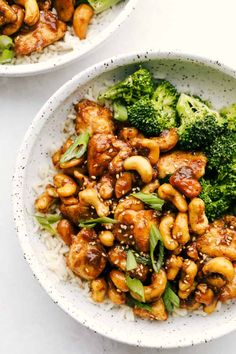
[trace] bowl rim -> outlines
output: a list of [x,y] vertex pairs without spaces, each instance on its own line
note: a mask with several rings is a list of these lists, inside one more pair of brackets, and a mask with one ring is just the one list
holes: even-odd
[[217,60],[212,60],[202,56],[183,53],[176,51],[152,51],[126,54],[110,58],[88,68],[75,76],[59,88],[46,102],[36,115],[29,127],[25,135],[17,155],[16,163],[12,183],[12,203],[15,227],[20,245],[22,249],[24,256],[37,280],[43,288],[57,305],[65,312],[81,324],[93,331],[113,340],[126,344],[147,348],[171,348],[184,347],[207,342],[220,337],[236,330],[236,325],[232,322],[223,326],[218,326],[217,333],[213,335],[209,333],[203,337],[199,336],[195,338],[185,338],[180,345],[177,340],[165,343],[161,346],[157,346],[153,343],[134,342],[128,335],[125,339],[119,333],[115,333],[104,332],[103,327],[96,324],[91,318],[87,318],[85,313],[79,309],[79,318],[73,313],[69,311],[66,303],[66,299],[62,299],[58,291],[51,292],[49,283],[40,267],[34,259],[34,253],[27,236],[26,225],[24,218],[24,199],[23,192],[24,180],[29,153],[35,142],[37,135],[53,111],[71,94],[82,85],[104,73],[119,67],[126,65],[150,62],[156,59],[169,59],[180,60],[196,63],[210,67],[230,76],[236,79],[236,70],[228,66],[221,63]]
[[83,58],[92,51],[94,50],[111,36],[122,24],[131,14],[133,10],[135,10],[138,0],[129,0],[125,5],[118,16],[108,25],[106,29],[102,31],[99,35],[95,36],[88,41],[87,45],[78,49],[79,50],[73,50],[60,56],[46,60],[41,62],[29,64],[9,65],[0,65],[0,77],[22,77],[42,74],[51,71],[58,69]]

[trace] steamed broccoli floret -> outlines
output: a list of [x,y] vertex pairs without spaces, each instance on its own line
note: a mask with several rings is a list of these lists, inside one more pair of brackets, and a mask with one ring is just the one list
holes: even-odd
[[151,101],[149,97],[144,97],[139,100],[140,101],[135,102],[132,106],[128,107],[128,119],[131,125],[135,127],[148,136],[154,135],[158,135],[160,132],[160,130],[157,118],[157,113],[154,106],[153,102]]
[[153,97],[155,109],[158,111],[159,116],[162,116],[163,120],[163,129],[171,128],[176,126],[176,106],[178,101],[179,95],[175,87],[167,81],[163,80],[159,85],[154,93]]
[[134,126],[145,134],[149,136],[153,135],[159,135],[164,129],[168,129],[176,126],[176,109],[175,109],[178,98],[178,94],[176,88],[166,81],[160,83],[151,99],[148,97],[143,97],[139,100],[135,102],[132,106],[128,107],[128,119],[132,126]]
[[210,146],[206,150],[207,155],[208,159],[208,166],[207,164],[208,170],[222,172],[219,174],[225,174],[227,169],[228,170],[230,166],[236,163],[236,133],[228,131],[223,134],[214,138],[214,140]]
[[[88,2],[93,8],[95,12],[95,13],[99,13],[104,11],[120,2],[122,0],[88,0]],[[85,2],[84,0],[83,2]]]
[[233,104],[228,107],[221,109],[220,113],[226,120],[228,125],[228,129],[234,132],[236,132],[236,104]]
[[124,80],[118,83],[111,87],[104,93],[98,97],[99,100],[103,100],[107,99],[112,100],[121,100],[129,104],[134,102],[145,96],[151,97],[154,92],[154,85],[153,80],[151,74],[148,70],[144,68],[140,68],[139,70],[130,75]]
[[181,94],[177,104],[177,110],[180,120],[180,126],[178,129],[179,138],[180,138],[179,144],[181,148],[188,150],[198,150],[210,145],[214,140],[216,136],[222,133],[225,129],[225,119],[220,116],[219,113],[211,109],[203,102],[199,98],[191,96],[185,94]]
[[215,219],[228,212],[232,213],[236,200],[236,133],[228,131],[226,133],[217,137],[212,144],[207,150],[208,162],[207,169],[207,173],[209,180],[203,179],[201,180],[202,190],[200,196],[205,201],[206,213],[210,221]]
[[231,199],[228,195],[229,189],[226,185],[220,185],[215,183],[213,184],[208,180],[201,179],[202,190],[200,196],[200,198],[204,201],[206,210],[206,214],[210,222],[226,214],[233,204]]

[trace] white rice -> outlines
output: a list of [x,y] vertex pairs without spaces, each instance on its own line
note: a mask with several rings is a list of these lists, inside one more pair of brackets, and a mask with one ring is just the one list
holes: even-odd
[[68,25],[64,38],[56,42],[45,48],[39,52],[35,52],[27,56],[18,56],[12,60],[11,64],[15,65],[28,64],[32,64],[42,62],[55,58],[64,54],[71,51],[76,50],[76,51],[83,47],[86,42],[90,40],[94,37],[99,33],[105,18],[112,12],[112,8],[94,16],[90,24],[89,24],[87,36],[85,40],[81,40],[74,34],[73,27]]

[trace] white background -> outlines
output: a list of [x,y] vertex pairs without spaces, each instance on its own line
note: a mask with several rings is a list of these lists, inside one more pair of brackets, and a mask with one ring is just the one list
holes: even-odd
[[85,68],[101,60],[113,55],[146,49],[172,49],[211,57],[236,68],[235,29],[236,0],[139,0],[136,10],[115,35],[93,53],[81,61],[55,72],[36,77],[9,79],[0,77],[0,237],[1,241],[0,250],[0,354],[96,354],[100,353],[125,354],[141,353],[150,354],[158,353],[173,354],[205,353],[212,354],[235,354],[235,348],[234,333],[226,336],[211,343],[188,348],[162,351],[142,349],[128,346],[108,340],[84,328],[73,320],[55,305],[34,278],[22,255],[17,239],[12,218],[10,197],[11,191],[11,180],[14,169],[15,158],[21,141],[28,126],[39,109],[52,93],[66,81]]

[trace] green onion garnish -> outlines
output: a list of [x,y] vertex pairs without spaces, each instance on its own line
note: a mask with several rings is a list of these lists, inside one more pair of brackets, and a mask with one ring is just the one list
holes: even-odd
[[73,144],[69,147],[65,153],[61,156],[60,161],[61,164],[69,161],[73,159],[82,157],[86,151],[88,146],[89,138],[90,137],[88,132],[86,132],[81,134],[75,139],[75,140]]
[[54,235],[56,234],[56,230],[50,225],[53,224],[60,220],[62,218],[60,215],[56,214],[49,214],[45,216],[35,215],[35,218],[39,224],[40,224],[42,228],[49,232],[50,234]]
[[128,114],[126,106],[124,105],[119,101],[114,101],[113,104],[114,119],[122,122],[126,121],[128,118]]
[[140,297],[141,301],[141,302],[145,302],[144,289],[142,282],[138,279],[134,278],[129,277],[131,276],[126,275],[126,282],[128,287],[132,292]]
[[130,271],[136,268],[137,268],[137,263],[134,255],[132,251],[130,249],[127,253],[126,269],[128,271]]
[[108,217],[99,217],[101,218],[85,220],[81,220],[79,223],[79,227],[84,228],[92,228],[96,226],[98,224],[103,224],[101,223],[110,224],[114,224],[118,222],[118,221]]
[[151,311],[152,309],[151,305],[147,304],[148,303],[143,303],[135,299],[130,296],[127,296],[127,305],[133,307],[135,306],[146,310]]
[[[153,268],[156,273],[158,273],[159,272],[164,260],[164,247],[160,232],[154,224],[151,225],[150,234],[150,256]],[[159,256],[157,261],[155,260],[154,253],[158,243],[159,241]]]
[[158,197],[156,193],[148,193],[138,192],[131,195],[145,203],[146,204],[151,208],[157,211],[161,211],[163,206],[165,202],[160,198]]
[[165,291],[163,295],[163,300],[166,308],[169,313],[172,313],[175,306],[176,307],[178,308],[180,305],[180,300],[178,296],[175,293],[170,287],[169,283],[168,282]]

